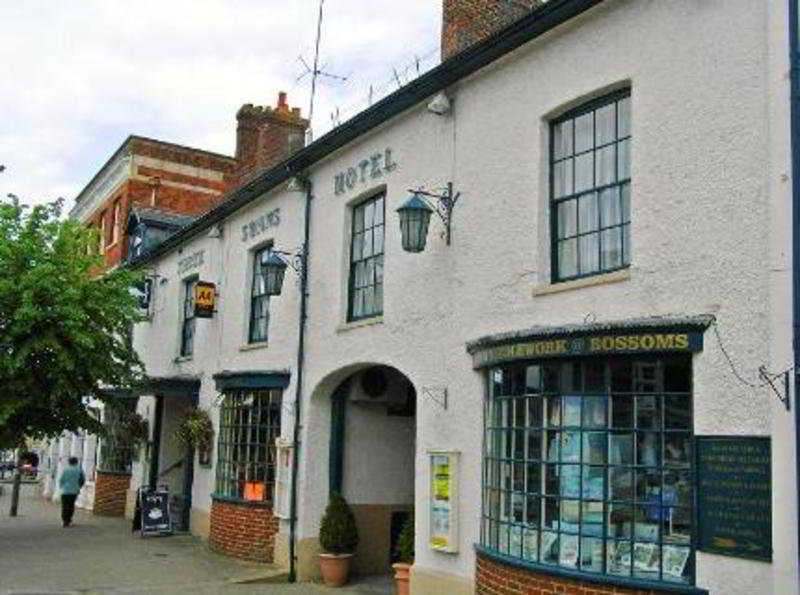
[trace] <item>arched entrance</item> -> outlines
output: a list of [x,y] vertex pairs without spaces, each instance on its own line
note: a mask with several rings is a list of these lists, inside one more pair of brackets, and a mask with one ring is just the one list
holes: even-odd
[[414,500],[416,414],[416,391],[408,378],[395,368],[383,365],[366,365],[349,374],[332,392],[329,453],[329,493],[341,493],[353,509],[359,532],[359,543],[354,562],[354,570],[360,576],[389,573],[394,559],[394,546],[398,533],[413,510]]

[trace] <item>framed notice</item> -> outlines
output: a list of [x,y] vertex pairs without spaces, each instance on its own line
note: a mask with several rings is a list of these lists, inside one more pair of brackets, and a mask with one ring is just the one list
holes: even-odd
[[753,436],[696,436],[697,473],[698,531],[697,550],[723,555],[769,561],[772,557],[771,472],[770,438]]
[[293,445],[291,441],[280,438],[275,438],[276,456],[276,470],[274,502],[274,514],[277,518],[286,519],[291,519],[290,504],[290,491],[293,460]]
[[428,451],[430,459],[430,525],[429,546],[435,550],[450,553],[458,552],[458,516],[457,512],[458,502],[458,471],[459,455],[458,451]]

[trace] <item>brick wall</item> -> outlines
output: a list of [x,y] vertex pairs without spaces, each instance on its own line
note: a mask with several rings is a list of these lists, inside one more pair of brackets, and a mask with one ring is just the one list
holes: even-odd
[[543,3],[539,0],[515,0],[511,3],[507,0],[443,0],[441,44],[442,59],[444,60],[461,51],[525,15]]
[[212,503],[211,512],[209,542],[211,548],[215,551],[237,558],[261,562],[273,562],[275,539],[278,532],[279,520],[273,516],[271,507],[250,504],[238,503],[215,499]]
[[640,590],[608,584],[578,580],[574,580],[517,568],[494,561],[484,556],[478,555],[477,559],[476,582],[476,595],[553,595],[558,594],[581,595],[603,595],[614,594],[637,595],[659,595],[665,592],[650,590]]
[[129,474],[111,473],[98,470],[96,474],[95,491],[95,498],[93,512],[96,515],[106,516],[123,517],[125,513],[126,499],[131,477]]
[[309,124],[308,120],[302,118],[300,107],[289,108],[286,92],[280,92],[277,104],[275,108],[245,104],[237,111],[237,131],[236,150],[237,170],[233,180],[233,188],[241,186],[254,178],[258,173],[275,165],[304,146],[305,131]]

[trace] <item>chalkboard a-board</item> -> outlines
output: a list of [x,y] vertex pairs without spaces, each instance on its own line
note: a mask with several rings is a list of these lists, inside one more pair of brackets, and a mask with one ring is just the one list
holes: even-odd
[[143,490],[140,494],[141,526],[141,535],[143,536],[172,534],[169,511],[169,495],[167,491],[163,490],[147,491]]
[[769,561],[772,557],[771,536],[771,474],[770,441],[769,437],[744,436],[697,436],[696,441],[697,449],[698,505],[698,550],[724,555]]

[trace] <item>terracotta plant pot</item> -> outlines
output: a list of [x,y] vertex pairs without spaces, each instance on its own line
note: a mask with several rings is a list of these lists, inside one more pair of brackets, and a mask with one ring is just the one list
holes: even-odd
[[348,580],[353,554],[337,554],[319,553],[321,572],[324,584],[330,587],[339,587],[345,584]]
[[396,595],[409,595],[409,571],[411,566],[410,564],[398,562],[392,565],[395,572]]

